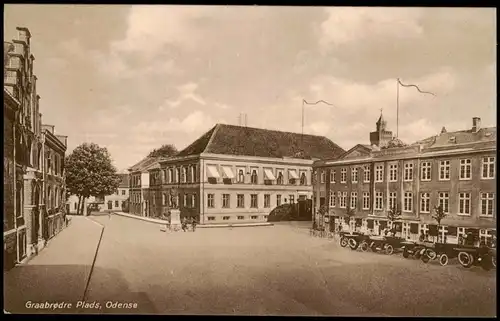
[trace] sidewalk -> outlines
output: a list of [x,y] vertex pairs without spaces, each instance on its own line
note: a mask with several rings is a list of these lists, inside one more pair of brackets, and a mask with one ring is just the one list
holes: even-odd
[[[263,222],[258,223],[245,223],[223,224],[200,224],[195,227],[200,228],[213,228],[234,227],[246,227],[269,226],[273,226],[273,223]],[[116,215],[122,216],[126,217],[145,221],[153,223],[166,225],[167,221],[145,217],[135,215],[122,212],[112,212]]]
[[39,255],[31,259],[28,263],[19,265],[4,273],[4,310],[13,313],[62,313],[66,311],[59,309],[53,312],[49,310],[30,309],[26,307],[28,301],[35,303],[56,303],[63,302],[72,303],[74,309],[77,301],[82,300],[90,271],[101,235],[102,227],[96,223],[85,217],[73,216],[70,225],[53,238]]

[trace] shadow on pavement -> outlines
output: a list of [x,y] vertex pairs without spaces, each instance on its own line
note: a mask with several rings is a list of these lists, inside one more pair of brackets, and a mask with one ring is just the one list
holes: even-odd
[[[130,292],[126,281],[119,270],[95,268],[93,272],[107,277],[102,285],[104,292],[97,295],[100,299],[86,299],[82,301],[88,276],[90,269],[90,265],[27,265],[17,267],[4,274],[4,309],[8,312],[15,314],[35,314],[46,313],[50,314],[83,313],[155,313],[154,306],[146,293],[140,292]],[[111,292],[105,289],[118,289],[118,292]],[[55,307],[49,304],[59,304]],[[40,304],[46,305],[40,308]]]

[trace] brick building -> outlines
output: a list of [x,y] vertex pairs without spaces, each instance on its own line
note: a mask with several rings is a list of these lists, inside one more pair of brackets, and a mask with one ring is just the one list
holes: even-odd
[[[321,205],[326,205],[337,223],[343,223],[345,228],[353,229],[357,225],[364,231],[372,229],[376,232],[391,224],[387,219],[388,210],[396,205],[401,209],[402,219],[397,222],[402,237],[416,240],[421,230],[441,240],[445,239],[449,243],[456,243],[459,236],[470,231],[483,240],[496,234],[495,180],[496,152],[496,128],[481,128],[479,118],[474,118],[471,129],[452,132],[448,132],[444,129],[437,135],[409,145],[404,144],[396,138],[386,141],[385,136],[380,145],[377,135],[369,135],[373,145],[357,145],[337,159],[328,159],[315,162],[314,167],[319,179],[315,185],[316,209]],[[437,222],[433,218],[434,206],[442,206],[447,215],[442,221],[438,232]],[[380,124],[384,124],[382,117],[377,124],[377,133]],[[352,211],[351,215],[347,215],[348,209]],[[315,219],[321,220],[318,214]]]
[[196,216],[201,224],[212,223],[234,223],[266,221],[268,215],[273,208],[284,203],[294,203],[299,200],[311,199],[312,194],[311,173],[314,159],[337,156],[345,151],[324,137],[221,124],[217,125],[175,156],[158,162],[158,164],[149,169],[150,176],[149,183],[149,216],[159,216],[167,212],[169,208],[179,205],[181,217]]
[[40,97],[37,93],[36,83],[37,79],[33,71],[35,57],[30,53],[30,44],[31,34],[27,28],[17,28],[19,37],[11,42],[4,42],[4,155],[4,197],[7,201],[4,207],[4,253],[8,257],[4,262],[4,266],[10,266],[25,259],[34,254],[44,245],[48,237],[44,231],[48,230],[47,212],[45,206],[46,199],[44,191],[45,181],[44,165],[45,159],[44,155],[45,138],[42,127],[42,115],[39,109]]

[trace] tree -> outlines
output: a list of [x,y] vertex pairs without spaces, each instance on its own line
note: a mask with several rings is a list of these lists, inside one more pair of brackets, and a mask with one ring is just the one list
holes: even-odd
[[401,218],[401,210],[399,206],[398,205],[394,205],[388,212],[387,215],[388,219],[391,223],[392,229],[391,227],[391,232],[393,235],[394,236],[396,232],[394,225],[394,222],[399,219]]
[[82,214],[85,200],[91,196],[96,197],[113,194],[120,184],[120,178],[117,174],[116,168],[112,165],[112,161],[109,153],[106,148],[102,148],[93,143],[85,143],[75,148],[67,158],[65,163],[67,191],[77,196],[78,200],[77,214]]
[[171,144],[165,144],[160,147],[161,148],[155,149],[154,149],[149,153],[148,157],[168,157],[176,155],[178,152],[175,146]]
[[[436,220],[437,224],[438,236],[441,222],[446,216],[446,214],[444,211],[442,204],[441,204],[434,207],[434,215],[431,216]],[[439,236],[438,239],[439,241]]]

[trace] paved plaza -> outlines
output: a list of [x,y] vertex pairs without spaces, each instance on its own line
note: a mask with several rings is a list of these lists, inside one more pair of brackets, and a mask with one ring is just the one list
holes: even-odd
[[[109,313],[183,314],[303,315],[355,316],[496,316],[496,270],[486,272],[476,267],[465,269],[452,259],[449,266],[443,267],[434,262],[427,264],[417,260],[405,259],[400,255],[387,256],[381,254],[356,252],[339,247],[336,242],[309,236],[308,226],[301,223],[279,223],[275,226],[222,229],[200,229],[195,232],[160,232],[159,225],[123,217],[107,216],[91,217],[106,227],[85,299],[87,303],[101,302],[101,309],[88,309],[84,312]],[[106,308],[106,304],[130,303],[130,307]]]

